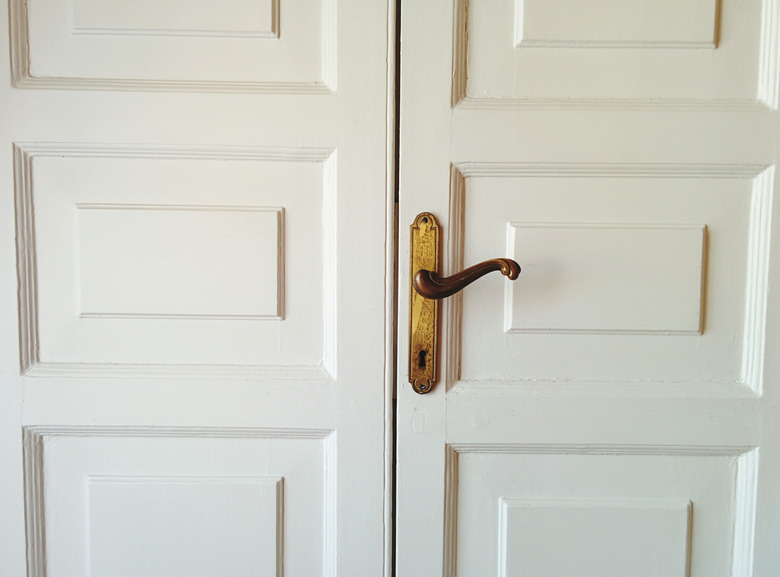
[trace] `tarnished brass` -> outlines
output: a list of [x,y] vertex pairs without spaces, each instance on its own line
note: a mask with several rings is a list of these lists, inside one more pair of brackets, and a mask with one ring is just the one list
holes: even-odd
[[[410,287],[409,381],[416,392],[422,394],[429,392],[438,380],[438,327],[439,301],[426,298]],[[431,213],[420,213],[411,226],[411,279],[420,269],[439,271],[439,225]]]
[[442,299],[457,293],[471,283],[492,271],[499,271],[511,280],[517,279],[521,268],[514,260],[503,258],[496,258],[477,264],[451,276],[442,278],[433,270],[418,270],[413,276],[413,287],[419,293],[429,299]]
[[520,272],[520,266],[513,260],[505,258],[492,259],[468,268],[449,277],[439,277],[439,238],[440,226],[431,213],[420,213],[411,226],[410,315],[409,380],[416,392],[422,394],[430,392],[438,381],[439,300],[456,293],[471,283],[492,271],[499,271],[511,280],[515,280]]

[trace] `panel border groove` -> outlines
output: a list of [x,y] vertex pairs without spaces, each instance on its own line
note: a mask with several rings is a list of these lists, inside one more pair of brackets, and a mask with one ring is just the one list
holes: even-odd
[[34,207],[33,162],[36,157],[214,160],[304,162],[323,164],[323,190],[326,219],[324,244],[326,259],[324,295],[326,305],[323,316],[326,343],[336,329],[335,276],[335,243],[336,151],[330,148],[185,147],[180,146],[45,142],[39,143],[15,142],[13,146],[18,278],[20,361],[20,374],[32,377],[92,377],[132,378],[139,377],[186,378],[222,378],[280,380],[334,380],[336,372],[336,351],[334,346],[323,346],[323,365],[268,365],[116,363],[43,362],[40,358]]

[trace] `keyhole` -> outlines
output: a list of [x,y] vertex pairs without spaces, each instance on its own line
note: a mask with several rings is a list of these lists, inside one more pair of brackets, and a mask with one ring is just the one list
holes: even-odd
[[423,350],[420,350],[418,354],[418,368],[422,369],[426,368],[426,359],[427,351]]

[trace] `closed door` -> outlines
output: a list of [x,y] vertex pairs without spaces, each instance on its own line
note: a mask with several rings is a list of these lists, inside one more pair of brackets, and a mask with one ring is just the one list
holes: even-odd
[[[541,577],[638,575],[658,577],[769,576],[780,568],[775,539],[780,518],[778,421],[778,271],[775,167],[778,151],[778,7],[776,1],[681,1],[435,0],[403,4],[401,29],[399,377],[397,575]],[[513,257],[524,269],[513,283],[494,272],[441,304],[440,381],[428,394],[418,395],[407,381],[410,225],[423,210],[436,215],[442,228],[442,275],[494,257]]]
[[[780,567],[773,540],[780,517],[777,394],[777,255],[772,253],[778,90],[776,1],[609,2],[428,0],[401,5],[398,258],[393,241],[394,7],[371,1],[180,3],[10,0],[2,97],[3,266],[2,330],[0,403],[2,440],[2,573],[15,576],[390,575],[393,547],[397,575],[502,576],[611,575],[759,577]],[[513,257],[524,268],[518,281],[490,275],[441,304],[440,382],[425,396],[412,391],[408,381],[409,224],[424,210],[437,216],[442,228],[442,274],[494,257]],[[393,348],[397,348],[397,423],[392,423]],[[393,270],[398,266],[397,335],[394,327]],[[398,474],[393,504],[390,471]]]
[[2,288],[1,404],[0,575],[18,577],[101,577],[382,575],[389,533],[387,363],[392,300],[386,284],[388,202],[388,67],[389,9],[385,1],[171,1],[11,0],[2,75]]

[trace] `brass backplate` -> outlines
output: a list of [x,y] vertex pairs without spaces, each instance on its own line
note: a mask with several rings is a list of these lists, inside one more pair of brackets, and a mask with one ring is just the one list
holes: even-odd
[[415,392],[422,394],[430,392],[438,380],[438,333],[439,301],[422,297],[411,284],[415,274],[421,269],[439,272],[439,234],[440,228],[434,216],[426,212],[418,215],[411,226],[411,263],[410,278],[409,373],[409,380]]

